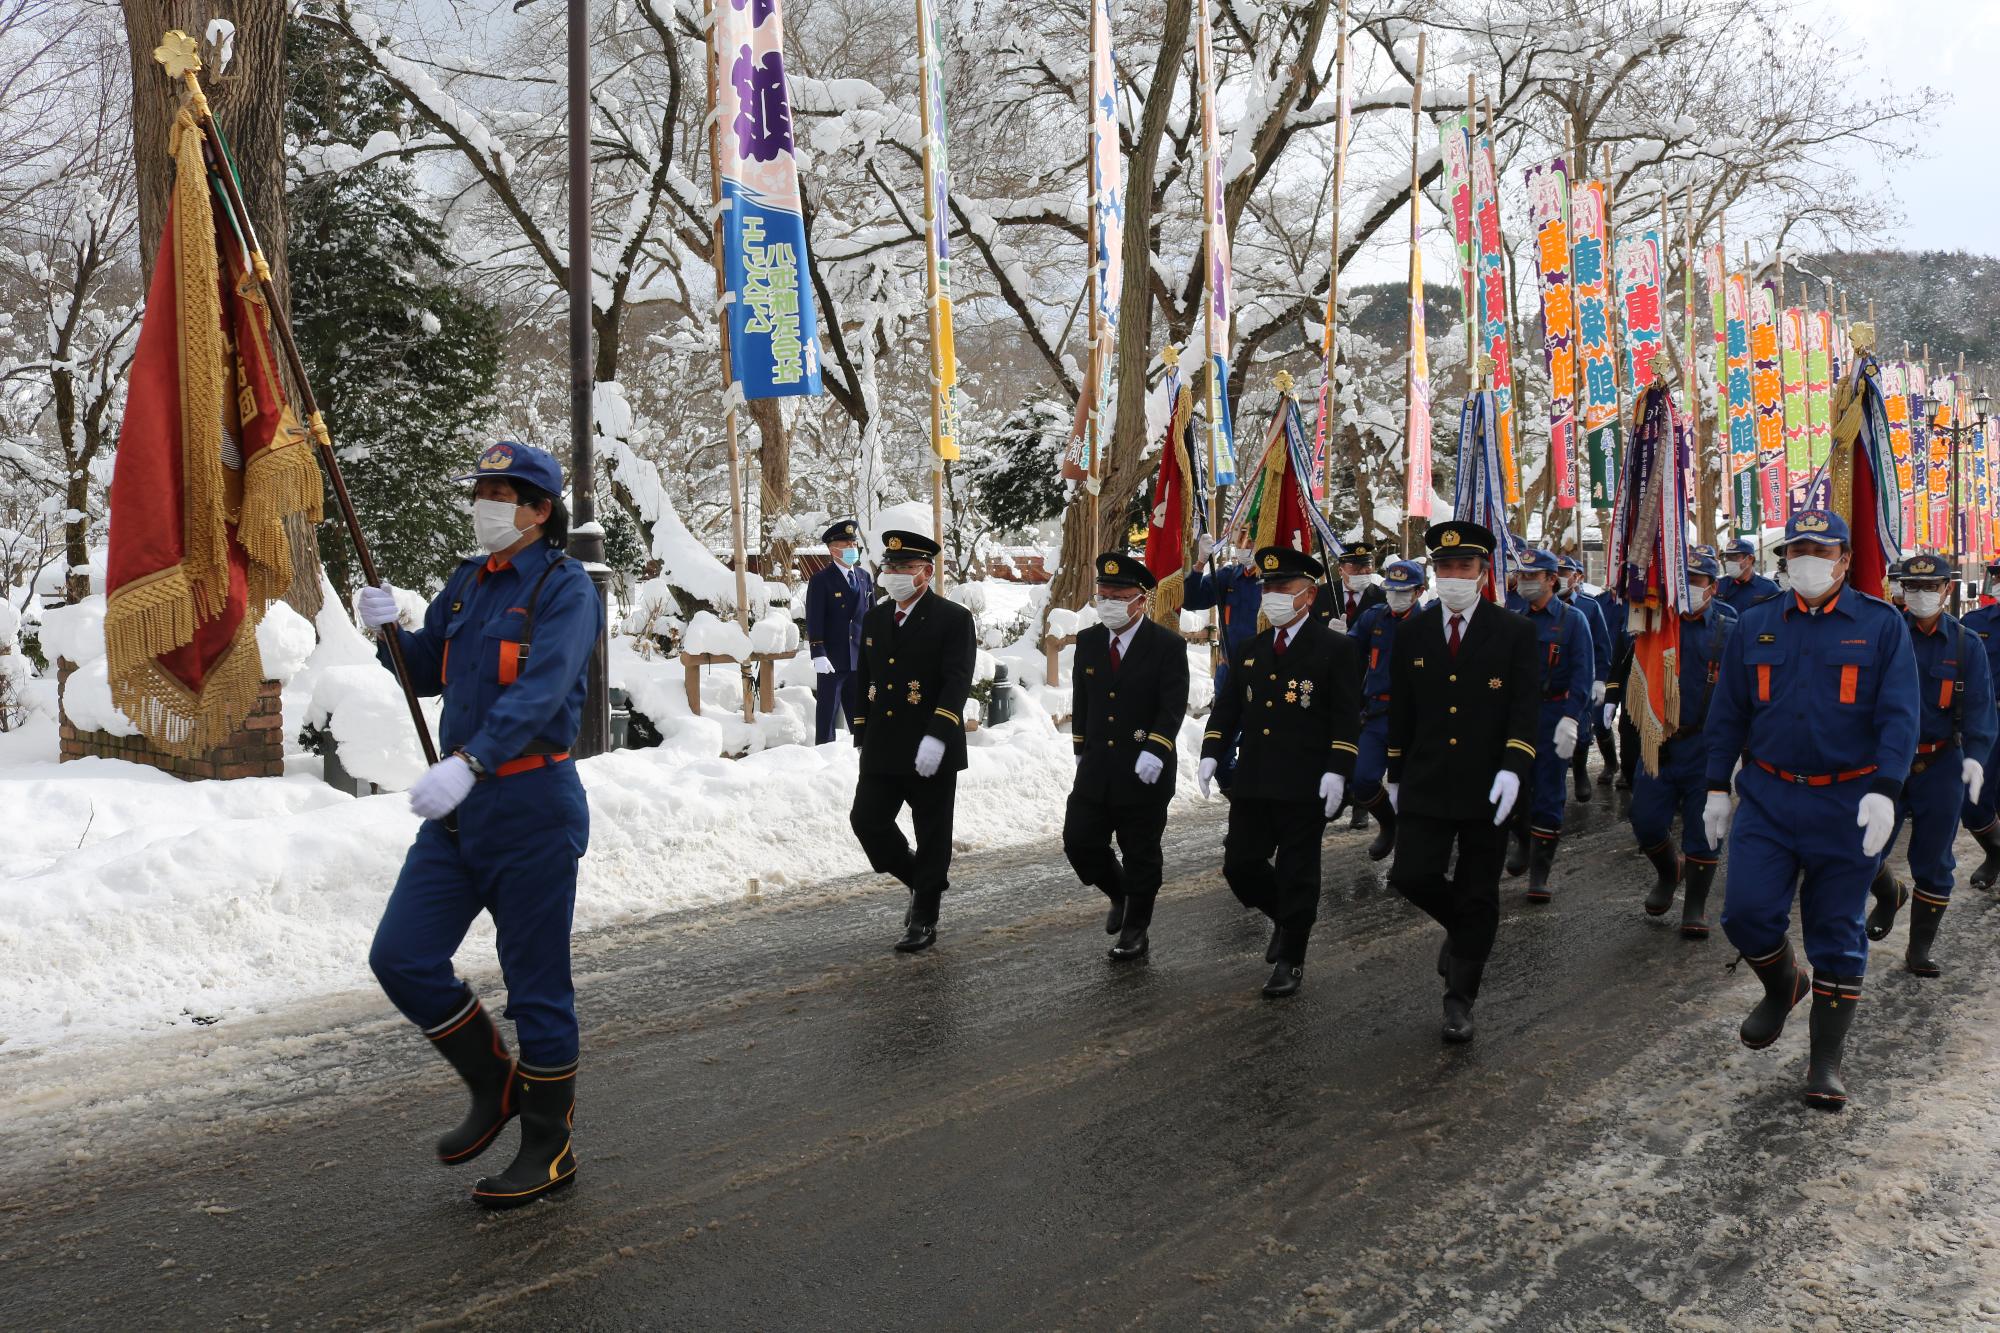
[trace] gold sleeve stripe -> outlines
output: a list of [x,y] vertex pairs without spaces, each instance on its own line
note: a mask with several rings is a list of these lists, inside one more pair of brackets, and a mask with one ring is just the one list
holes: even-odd
[[1206,731],[1204,734],[1204,739],[1222,739],[1223,734],[1219,731]]
[[1357,746],[1351,743],[1335,740],[1331,745],[1332,750],[1340,750],[1359,755]]
[[1402,751],[1398,748],[1389,748],[1386,752],[1386,757],[1391,758],[1398,758],[1402,757]]
[[1507,747],[1521,750],[1531,758],[1536,755],[1536,748],[1527,742],[1517,739],[1510,739],[1507,743]]
[[1174,741],[1167,737],[1154,733],[1148,733],[1147,739],[1157,743],[1171,751],[1174,747]]
[[960,716],[949,710],[944,709],[940,707],[934,710],[935,714],[948,720],[956,723],[961,721]]

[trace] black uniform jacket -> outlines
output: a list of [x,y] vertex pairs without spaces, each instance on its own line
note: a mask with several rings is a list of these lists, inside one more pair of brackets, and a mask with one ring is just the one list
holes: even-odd
[[[1186,643],[1177,633],[1148,618],[1138,626],[1116,670],[1109,659],[1110,633],[1101,623],[1078,633],[1073,660],[1071,729],[1078,762],[1073,789],[1076,795],[1116,804],[1165,803],[1174,793],[1175,739],[1186,712],[1190,676]],[[1146,750],[1158,754],[1166,768],[1161,778],[1150,786],[1139,781],[1134,770],[1138,755]]]
[[975,663],[974,621],[968,610],[928,590],[912,605],[909,617],[899,629],[895,622],[896,603],[887,599],[876,603],[864,617],[857,673],[857,701],[851,724],[857,745],[861,750],[860,769],[863,774],[910,774],[920,742],[927,734],[943,739],[947,750],[939,771],[962,771],[967,764],[963,711],[971,686]]
[[1241,727],[1232,793],[1233,798],[1303,801],[1318,799],[1320,779],[1328,771],[1351,777],[1358,753],[1360,672],[1353,642],[1308,613],[1282,656],[1274,651],[1274,630],[1264,630],[1232,652],[1226,688],[1219,694],[1204,735],[1202,757],[1221,759],[1226,737]]
[[1469,613],[1456,658],[1447,647],[1445,610],[1440,602],[1425,606],[1398,630],[1392,657],[1386,780],[1399,784],[1398,812],[1455,821],[1492,817],[1488,796],[1495,774],[1504,768],[1526,779],[1534,758],[1540,683],[1535,628],[1527,618],[1483,599]]
[[1338,616],[1345,619],[1350,630],[1362,613],[1372,606],[1386,601],[1386,592],[1380,584],[1369,584],[1357,598],[1357,605],[1353,615],[1349,615],[1347,610],[1349,595],[1341,580],[1336,577],[1330,584],[1322,587],[1313,608],[1317,612],[1324,610],[1328,617]]

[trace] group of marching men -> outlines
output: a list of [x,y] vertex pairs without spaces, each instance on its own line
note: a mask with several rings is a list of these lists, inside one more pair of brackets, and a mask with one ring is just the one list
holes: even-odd
[[[1911,907],[1906,967],[1920,978],[1939,975],[1932,953],[1954,885],[1954,836],[1961,820],[1986,853],[1971,882],[1989,888],[2000,871],[2000,821],[1985,780],[1997,738],[1991,654],[2000,649],[2000,604],[1956,618],[1944,609],[1956,573],[1942,557],[1919,553],[1894,569],[1902,609],[1848,585],[1849,530],[1837,514],[1809,509],[1790,518],[1781,548],[1786,587],[1760,576],[1750,544],[1690,551],[1677,664],[1678,724],[1646,765],[1620,699],[1634,653],[1618,589],[1586,596],[1579,565],[1517,541],[1505,606],[1488,595],[1502,536],[1463,520],[1428,528],[1429,566],[1395,559],[1377,575],[1359,543],[1340,554],[1337,584],[1313,556],[1277,545],[1189,573],[1184,605],[1219,610],[1224,651],[1200,751],[1198,786],[1230,797],[1222,872],[1235,896],[1271,920],[1266,997],[1297,993],[1318,912],[1324,830],[1347,804],[1368,810],[1380,827],[1368,855],[1391,861],[1390,885],[1442,925],[1443,1039],[1471,1041],[1474,1004],[1498,928],[1501,873],[1527,873],[1528,900],[1547,903],[1570,777],[1588,800],[1582,739],[1587,727],[1630,782],[1633,831],[1658,874],[1644,908],[1660,916],[1682,895],[1681,936],[1706,939],[1708,896],[1726,838],[1730,856],[1720,925],[1765,989],[1740,1031],[1747,1046],[1768,1047],[1810,989],[1809,1104],[1842,1107],[1841,1056],[1860,996],[1868,949]],[[408,792],[421,826],[387,902],[368,959],[386,994],[468,1086],[468,1114],[435,1147],[445,1165],[473,1162],[517,1116],[523,1127],[513,1162],[473,1186],[480,1205],[512,1208],[572,1184],[579,1035],[569,953],[577,865],[589,841],[589,810],[572,758],[604,612],[585,570],[568,556],[561,465],[546,450],[502,440],[466,476],[479,557],[466,561],[412,624],[385,583],[357,596],[356,615],[417,693],[442,697],[440,757]],[[844,711],[861,754],[850,823],[871,864],[909,889],[900,952],[933,947],[949,873],[956,776],[967,765],[963,711],[976,673],[973,617],[931,588],[939,544],[918,532],[885,533],[878,581],[862,568],[858,525],[847,520],[824,534],[833,560],[811,580],[806,605],[823,743]],[[1077,760],[1062,840],[1079,879],[1104,893],[1113,961],[1144,959],[1163,870],[1161,846],[1191,679],[1186,640],[1151,616],[1154,579],[1139,559],[1112,551],[1094,562],[1096,619],[1074,645],[1071,726]],[[519,1056],[452,961],[478,915],[491,915]],[[1905,822],[1913,889],[1898,883],[1883,858]],[[1787,938],[1797,897],[1810,978]],[[1986,567],[1988,594],[2000,594],[1998,562]],[[910,808],[914,846],[895,822]]]

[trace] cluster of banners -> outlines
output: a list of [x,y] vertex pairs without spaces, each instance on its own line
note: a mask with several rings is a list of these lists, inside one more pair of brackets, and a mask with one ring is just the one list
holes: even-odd
[[1460,267],[1461,286],[1474,351],[1487,365],[1480,380],[1493,394],[1492,428],[1506,504],[1519,503],[1519,476],[1514,454],[1513,381],[1505,256],[1500,226],[1495,159],[1490,134],[1473,132],[1473,117],[1470,112],[1444,118],[1438,125]]

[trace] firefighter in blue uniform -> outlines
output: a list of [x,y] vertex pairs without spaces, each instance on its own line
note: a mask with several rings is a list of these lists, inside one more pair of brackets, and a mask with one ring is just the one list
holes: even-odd
[[[1784,539],[1792,590],[1745,610],[1728,644],[1709,716],[1705,832],[1711,844],[1730,834],[1722,929],[1759,977],[1766,993],[1740,1027],[1743,1043],[1759,1050],[1778,1040],[1791,1009],[1812,990],[1810,1061],[1805,1100],[1817,1108],[1839,1110],[1846,1102],[1840,1064],[1861,991],[1868,954],[1863,920],[1876,867],[1888,843],[1918,738],[1918,682],[1910,635],[1893,607],[1846,584],[1851,547],[1846,521],[1826,510],[1801,510],[1788,523]],[[1809,988],[1786,935],[1796,886],[1812,980]],[[1732,825],[1729,789],[1740,758],[1739,799]]]
[[[411,808],[424,819],[384,911],[370,952],[370,964],[390,1000],[420,1028],[471,1089],[471,1110],[462,1125],[438,1140],[438,1157],[447,1164],[468,1161],[482,1153],[516,1113],[523,1123],[518,1154],[504,1172],[478,1180],[473,1198],[488,1207],[513,1207],[572,1182],[577,1166],[570,1136],[579,1041],[570,966],[570,938],[578,862],[587,847],[589,821],[584,792],[568,753],[580,730],[588,662],[604,636],[603,607],[584,568],[563,554],[568,525],[560,467],[550,453],[507,440],[489,447],[464,481],[474,482],[473,525],[485,557],[466,561],[447,581],[416,631],[401,629],[389,587],[363,589],[360,618],[382,638],[377,657],[389,664],[387,633],[395,634],[419,695],[444,696],[440,738],[447,757],[423,774],[409,792]],[[452,970],[452,956],[482,910],[491,915],[520,1052],[518,1064],[476,995]]]
[[[1641,766],[1635,775],[1629,818],[1639,846],[1659,875],[1643,904],[1647,915],[1662,916],[1670,909],[1676,890],[1684,887],[1681,937],[1703,941],[1711,935],[1706,910],[1720,851],[1706,836],[1702,814],[1707,796],[1707,756],[1703,733],[1729,638],[1738,620],[1713,594],[1723,574],[1718,559],[1699,550],[1689,557],[1687,567],[1690,600],[1681,613],[1679,660],[1679,722],[1676,730],[1662,741],[1657,775]],[[1671,832],[1676,813],[1682,817],[1681,844],[1677,850]]]
[[863,618],[872,598],[873,584],[868,573],[860,567],[859,526],[851,519],[832,524],[822,536],[832,560],[809,581],[806,603],[806,634],[815,671],[816,710],[815,745],[834,740],[836,714],[846,717],[851,731],[855,705],[855,669],[861,644]]
[[[1969,873],[1968,881],[1974,888],[1991,889],[2000,873],[2000,810],[1996,810],[1994,784],[1986,782],[1976,796],[1969,790],[1961,811],[1961,821],[1981,848],[1985,859]],[[1984,649],[1991,679],[2000,681],[2000,600],[1967,612],[1960,618],[1967,631],[1977,636]],[[2000,559],[1985,565],[1984,592],[1990,597],[2000,598]],[[1968,757],[1980,759],[1984,773],[1992,774],[1996,755],[2000,755],[2000,740],[1984,756],[1968,750]]]
[[1363,673],[1359,748],[1350,800],[1373,815],[1379,830],[1366,851],[1371,861],[1388,858],[1395,846],[1396,816],[1385,790],[1391,667],[1397,630],[1415,614],[1428,581],[1423,567],[1414,561],[1390,562],[1381,575],[1384,600],[1370,605],[1347,630],[1358,649]]
[[1629,667],[1626,604],[1613,585],[1614,580],[1607,580],[1607,586],[1590,597],[1597,604],[1606,626],[1612,665],[1607,677],[1605,696],[1592,721],[1598,750],[1605,767],[1596,780],[1597,786],[1610,786],[1617,780],[1623,788],[1629,788],[1631,769],[1621,763],[1624,757],[1618,748],[1622,737],[1619,715],[1625,673]]
[[1549,875],[1562,831],[1570,761],[1591,711],[1594,651],[1584,614],[1554,595],[1559,566],[1552,552],[1530,547],[1520,557],[1516,591],[1509,606],[1527,618],[1535,629],[1541,676],[1538,727],[1529,793],[1516,812],[1512,833],[1515,844],[1507,865],[1509,875],[1529,871],[1528,902],[1550,902]]
[[[1986,757],[1990,756],[1996,732],[1993,689],[1986,654],[1977,636],[1944,610],[1945,593],[1955,573],[1948,559],[1920,553],[1904,560],[1898,568],[1917,671],[1919,734],[1910,776],[1898,803],[1896,830],[1910,825],[1907,857],[1915,889],[1905,962],[1907,970],[1920,977],[1938,977],[1941,970],[1930,955],[1952,892],[1956,863],[1953,846],[1962,807],[1983,795]],[[1895,879],[1884,858],[1872,886],[1876,901],[1865,926],[1870,940],[1885,939],[1912,890]]]
[[1747,537],[1738,537],[1719,551],[1726,574],[1715,596],[1740,614],[1750,606],[1775,596],[1782,590],[1775,581],[1756,572],[1757,553],[1755,544]]
[[[1588,730],[1593,730],[1601,720],[1600,714],[1607,695],[1607,688],[1615,647],[1601,609],[1595,598],[1581,592],[1585,571],[1582,563],[1573,553],[1559,556],[1560,573],[1559,582],[1561,599],[1582,613],[1591,632],[1594,676],[1591,692],[1591,707],[1587,713]],[[1587,803],[1592,799],[1587,763],[1590,747],[1580,742],[1571,760],[1575,800]]]
[[[1183,587],[1183,607],[1192,611],[1217,609],[1222,641],[1214,672],[1215,699],[1219,699],[1228,687],[1229,663],[1239,648],[1257,635],[1262,588],[1258,577],[1239,560],[1221,558],[1209,562],[1210,539],[1204,536],[1197,543],[1197,567],[1186,575]],[[1238,735],[1228,735],[1219,750],[1215,783],[1226,796],[1232,790]]]

